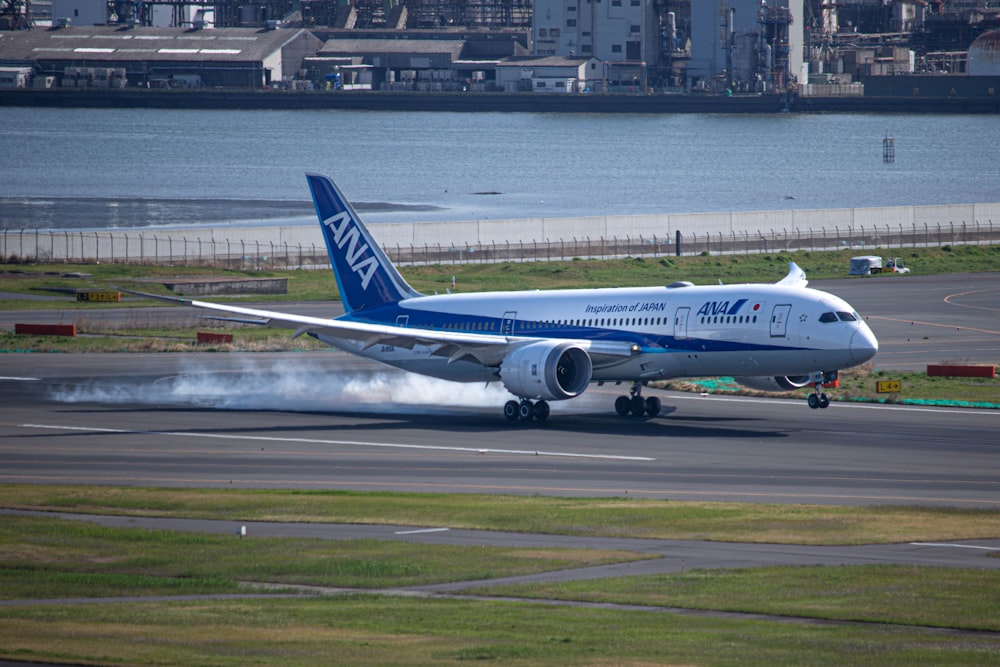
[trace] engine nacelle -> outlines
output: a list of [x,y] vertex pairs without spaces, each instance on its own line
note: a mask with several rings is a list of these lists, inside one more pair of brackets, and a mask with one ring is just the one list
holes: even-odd
[[746,387],[760,391],[775,392],[780,392],[796,390],[811,385],[809,375],[802,376],[777,376],[773,377],[767,376],[738,377],[734,378],[738,383]]
[[545,341],[521,346],[511,351],[502,361],[500,373],[504,386],[512,393],[521,398],[552,400],[564,400],[580,395],[589,385],[592,375],[592,361],[585,350],[571,343]]

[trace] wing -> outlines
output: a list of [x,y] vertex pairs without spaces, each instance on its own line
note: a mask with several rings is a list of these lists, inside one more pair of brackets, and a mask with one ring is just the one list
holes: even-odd
[[795,287],[805,287],[808,283],[806,276],[805,271],[794,262],[789,262],[789,271],[787,275],[775,284]]
[[[545,340],[535,337],[511,336],[427,330],[330,318],[321,318],[172,297],[121,289],[120,291],[146,298],[236,315],[240,317],[218,317],[213,319],[295,330],[293,339],[305,334],[323,335],[362,342],[362,351],[377,345],[390,345],[407,349],[420,345],[430,347],[434,356],[448,357],[450,363],[461,360],[472,360],[487,366],[499,366],[510,350],[516,347]],[[595,367],[615,364],[639,352],[637,346],[623,341],[594,341],[586,339],[571,340],[574,344],[587,351]]]

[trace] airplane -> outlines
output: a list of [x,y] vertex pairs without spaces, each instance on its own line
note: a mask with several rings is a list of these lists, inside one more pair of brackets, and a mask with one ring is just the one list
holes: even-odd
[[411,287],[397,270],[331,178],[309,172],[307,178],[345,312],[341,317],[329,319],[134,292],[143,296],[229,314],[212,319],[294,329],[293,339],[306,334],[334,347],[407,371],[457,382],[499,382],[515,397],[505,403],[503,413],[509,421],[547,420],[551,402],[578,398],[592,383],[630,383],[629,395],[618,396],[613,406],[620,416],[656,417],[663,407],[658,396],[642,397],[642,389],[649,382],[681,377],[732,376],[746,386],[775,391],[814,386],[807,402],[811,408],[827,408],[830,402],[821,385],[833,381],[840,370],[862,364],[876,355],[879,343],[865,321],[849,303],[834,295],[808,287],[804,270],[790,261],[788,274],[776,283],[696,286],[686,280],[663,286],[423,295]]

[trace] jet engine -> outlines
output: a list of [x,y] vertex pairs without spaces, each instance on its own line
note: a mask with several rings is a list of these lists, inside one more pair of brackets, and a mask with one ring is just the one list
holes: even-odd
[[591,359],[585,350],[569,342],[544,341],[520,346],[508,353],[501,365],[500,374],[504,385],[511,393],[523,398],[551,400],[563,400],[577,396],[585,391],[591,380],[593,368]]
[[777,376],[773,377],[767,376],[738,377],[734,378],[738,383],[746,387],[760,391],[775,392],[780,392],[796,390],[810,385],[810,379],[808,375],[801,376]]

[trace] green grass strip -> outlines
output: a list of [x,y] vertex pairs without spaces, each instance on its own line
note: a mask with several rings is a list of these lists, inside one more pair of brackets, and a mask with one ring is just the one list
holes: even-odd
[[842,506],[697,502],[626,498],[593,498],[466,494],[224,489],[190,489],[82,486],[0,485],[0,507],[102,514],[247,521],[318,522],[405,525],[568,535],[798,544],[840,545],[1000,538],[1000,513],[994,510],[909,506]]
[[862,566],[769,567],[731,570],[700,570],[664,575],[476,588],[467,592],[489,595],[716,610],[851,621],[902,624],[1000,632],[1000,586],[995,585],[998,572],[985,570],[897,565],[866,565]]
[[102,597],[137,594],[136,590],[173,594],[186,581],[186,592],[232,592],[240,582],[252,582],[337,587],[384,588],[504,577],[646,559],[648,555],[619,551],[448,546],[362,540],[332,540],[293,538],[249,538],[134,528],[107,528],[84,522],[43,518],[6,516],[0,524],[0,598],[15,599],[64,596]]
[[433,665],[488,664],[520,666],[575,665],[590,667],[669,665],[742,666],[840,666],[995,665],[1000,652],[1000,637],[936,632],[898,626],[793,624],[772,621],[692,617],[651,612],[565,607],[516,603],[339,596],[318,598],[19,608],[0,609],[0,657],[8,659],[111,665],[212,665],[216,667],[255,665],[311,666],[316,665]]

